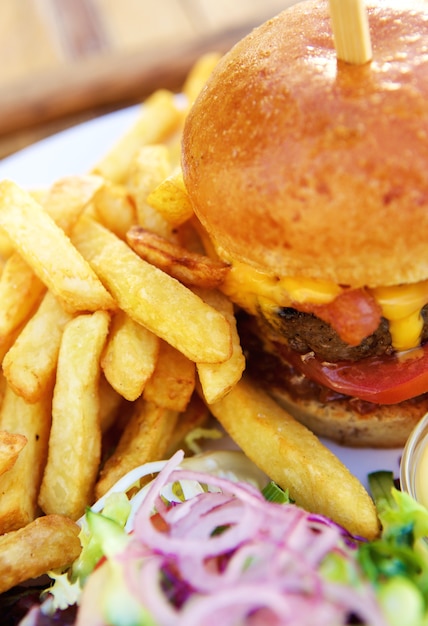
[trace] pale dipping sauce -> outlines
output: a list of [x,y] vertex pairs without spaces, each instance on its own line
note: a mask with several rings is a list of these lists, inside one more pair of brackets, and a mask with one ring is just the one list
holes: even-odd
[[400,477],[401,489],[407,492],[419,502],[423,505],[428,508],[428,414],[426,414],[411,433],[403,451],[400,467]]

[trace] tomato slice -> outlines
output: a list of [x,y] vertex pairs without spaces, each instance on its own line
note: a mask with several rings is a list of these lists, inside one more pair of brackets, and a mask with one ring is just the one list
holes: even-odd
[[323,385],[340,393],[378,404],[394,404],[417,396],[428,391],[428,343],[419,348],[395,355],[379,357],[369,357],[357,362],[346,362],[330,363],[322,361],[311,353],[303,356],[291,353],[287,355],[292,365],[307,377]]

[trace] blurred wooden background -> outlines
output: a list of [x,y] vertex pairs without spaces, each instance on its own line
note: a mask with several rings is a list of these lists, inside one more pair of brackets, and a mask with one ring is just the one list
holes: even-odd
[[255,26],[292,4],[297,0],[0,0],[0,158],[68,126],[141,100],[159,86],[178,90],[190,66],[201,53],[213,50],[224,52]]

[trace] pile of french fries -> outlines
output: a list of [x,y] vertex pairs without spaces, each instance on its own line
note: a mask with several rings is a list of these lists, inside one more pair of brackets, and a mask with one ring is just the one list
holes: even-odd
[[[169,456],[184,442],[187,434],[201,427],[213,413],[250,456],[280,483],[293,482],[304,504],[344,521],[363,520],[365,535],[378,526],[363,488],[311,434],[285,414],[284,430],[265,395],[241,380],[246,365],[235,323],[234,307],[220,289],[229,267],[212,254],[190,204],[180,168],[180,137],[186,113],[219,58],[214,54],[202,57],[189,74],[180,99],[167,90],[160,90],[146,100],[132,128],[87,174],[62,178],[48,189],[26,190],[9,181],[0,182],[0,356],[2,363],[0,387],[0,570],[9,574],[0,578],[0,593],[29,577],[69,564],[81,550],[74,522],[126,472],[141,464]],[[336,511],[337,484],[352,484],[346,501],[340,504],[346,515]],[[242,410],[247,422],[235,421],[247,436],[235,435],[234,416]],[[303,463],[306,468],[303,482],[298,477]],[[333,484],[326,488],[325,474]]]

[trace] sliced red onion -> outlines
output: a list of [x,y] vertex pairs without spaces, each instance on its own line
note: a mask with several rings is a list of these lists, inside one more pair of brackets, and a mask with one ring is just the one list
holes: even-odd
[[[344,530],[321,516],[309,514],[295,505],[268,503],[255,487],[189,469],[178,469],[183,455],[177,454],[165,464],[156,478],[144,491],[144,495],[133,518],[133,536],[126,549],[117,559],[122,566],[126,582],[130,591],[149,612],[157,626],[261,626],[266,624],[276,626],[339,626],[347,624],[350,615],[358,615],[367,626],[387,626],[375,599],[374,590],[367,584],[357,584],[353,587],[330,582],[321,573],[320,566],[327,555],[334,551],[348,559],[358,578],[358,566],[353,559],[354,551],[345,544]],[[183,502],[177,501],[172,485],[179,481],[193,497]],[[153,513],[162,519],[163,524],[154,523]],[[165,493],[172,497],[172,505],[165,500]]]
[[173,604],[169,602],[160,584],[162,577],[162,568],[164,561],[160,555],[152,555],[145,559],[143,564],[137,561],[128,560],[124,569],[125,578],[129,586],[129,589],[154,618],[160,626],[166,624],[175,625],[178,618],[178,611]]
[[265,625],[270,624],[302,626],[313,626],[316,620],[317,626],[329,626],[344,623],[344,611],[332,604],[323,606],[320,598],[306,598],[291,594],[282,594],[275,590],[260,584],[251,584],[221,591],[214,596],[194,596],[183,609],[177,622],[177,626],[216,626],[220,623],[224,626],[235,626],[239,624],[251,623],[251,616],[254,621],[258,612],[262,612]]

